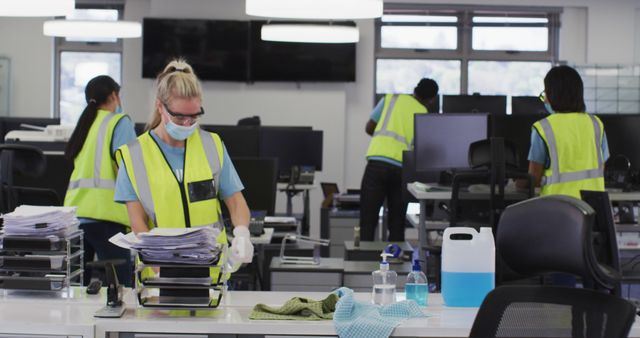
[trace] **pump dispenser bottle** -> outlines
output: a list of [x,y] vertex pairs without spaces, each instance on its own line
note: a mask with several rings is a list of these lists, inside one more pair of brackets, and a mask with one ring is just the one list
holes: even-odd
[[394,270],[389,270],[389,265],[386,258],[393,255],[389,253],[382,253],[381,255],[382,259],[379,270],[372,271],[373,283],[372,300],[374,304],[383,305],[392,303],[396,301],[396,286],[397,274]]
[[415,301],[418,305],[423,306],[427,306],[428,288],[428,282],[425,274],[421,270],[420,264],[418,260],[414,260],[414,263],[412,267],[412,271],[407,276],[405,287],[406,295],[406,299],[411,299]]

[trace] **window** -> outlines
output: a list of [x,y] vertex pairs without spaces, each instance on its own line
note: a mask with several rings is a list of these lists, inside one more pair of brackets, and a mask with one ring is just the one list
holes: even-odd
[[[122,61],[122,42],[118,39],[77,39],[55,38],[55,67],[54,113],[60,118],[63,125],[75,125],[86,104],[84,90],[88,81],[97,75],[110,75],[116,82],[121,83]],[[122,6],[112,8],[79,8],[67,19],[84,20],[118,20],[122,15]]]
[[430,77],[437,81],[440,87],[440,94],[462,94],[479,93],[483,95],[537,96],[543,87],[542,81],[549,68],[558,60],[559,8],[544,7],[511,7],[507,9],[490,6],[483,7],[409,4],[385,4],[385,13],[382,18],[376,21],[376,94],[391,93],[409,93],[421,77]]

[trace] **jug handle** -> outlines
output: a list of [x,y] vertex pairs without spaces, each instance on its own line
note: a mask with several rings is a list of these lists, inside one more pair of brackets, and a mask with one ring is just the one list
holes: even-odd
[[[478,233],[475,229],[467,227],[451,227],[453,228],[448,228],[445,230],[445,234],[449,240],[452,240],[450,235],[462,234],[466,234],[471,235],[473,240],[478,234]],[[448,232],[447,229],[452,229],[452,231]]]

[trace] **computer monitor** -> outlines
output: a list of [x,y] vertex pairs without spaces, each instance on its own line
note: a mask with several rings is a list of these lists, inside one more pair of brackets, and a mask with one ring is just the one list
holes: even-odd
[[528,168],[528,156],[530,145],[531,133],[533,124],[537,121],[545,117],[537,114],[526,114],[524,115],[492,115],[490,118],[491,123],[490,134],[494,137],[501,137],[512,142],[515,145],[519,160],[518,168],[526,171]]
[[469,145],[474,142],[488,138],[488,114],[468,114],[421,114],[415,115],[414,136],[415,167],[416,171],[428,171],[469,168],[468,157]]
[[[249,208],[256,211],[261,210],[272,216],[275,211],[277,167],[277,159],[273,158],[241,157],[237,157],[232,159],[233,164],[244,186],[243,194]],[[223,211],[224,216],[229,213]]]
[[402,177],[401,181],[402,187],[402,193],[403,201],[408,202],[413,202],[418,201],[407,191],[407,184],[415,182],[427,183],[438,182],[440,170],[422,171],[417,171],[415,164],[415,156],[413,151],[403,151],[402,164]]
[[134,129],[137,136],[138,136],[142,135],[145,131],[146,123],[141,123],[139,122],[134,124]]
[[506,115],[506,96],[500,95],[495,96],[477,95],[443,95],[443,100],[442,109],[443,113],[489,113],[493,115]]
[[260,127],[256,126],[215,125],[202,125],[202,129],[218,134],[222,140],[231,158],[242,157],[259,157],[259,149],[258,145],[259,139],[259,133]]
[[274,157],[278,159],[278,170],[280,178],[288,176],[292,166],[309,166],[314,167],[316,171],[322,170],[323,136],[323,132],[319,131],[300,129],[272,128],[260,129],[259,146],[259,157]]
[[548,113],[543,103],[539,97],[533,96],[513,96],[511,99],[511,115],[526,115],[530,114],[541,115],[547,115]]
[[603,114],[598,116],[603,123],[608,143],[608,145],[611,159],[618,155],[624,155],[630,162],[631,166],[631,170],[640,171],[640,114]]

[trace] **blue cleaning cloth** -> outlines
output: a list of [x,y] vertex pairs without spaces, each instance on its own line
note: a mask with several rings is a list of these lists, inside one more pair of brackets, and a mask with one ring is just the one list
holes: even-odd
[[387,305],[379,306],[355,301],[353,294],[353,290],[343,287],[335,291],[340,298],[337,303],[333,318],[333,322],[336,330],[340,338],[384,338],[389,337],[395,327],[402,321],[408,318],[421,317],[426,317],[414,300],[407,300]]

